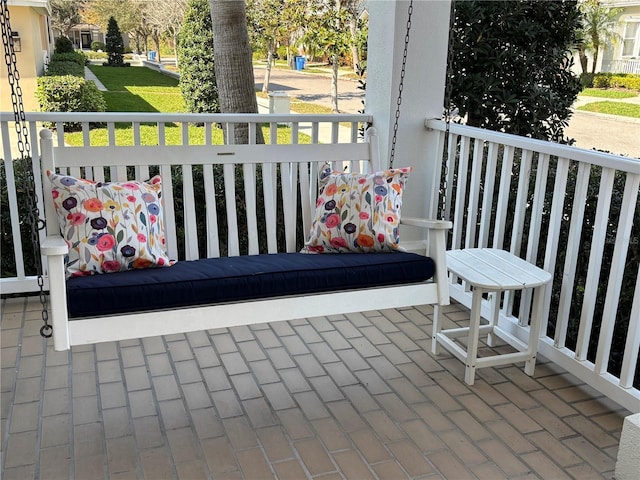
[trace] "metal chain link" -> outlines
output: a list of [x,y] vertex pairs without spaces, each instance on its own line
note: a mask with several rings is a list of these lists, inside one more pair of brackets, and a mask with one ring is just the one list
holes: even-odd
[[[20,75],[17,66],[17,59],[14,48],[12,30],[10,24],[10,13],[8,7],[8,0],[2,0],[2,7],[0,14],[0,24],[7,68],[7,76],[11,91],[11,99],[13,107],[15,128],[17,136],[17,145],[22,161],[29,159],[33,161],[31,154],[31,149],[28,137],[28,129],[23,102],[22,90],[19,83]],[[48,338],[52,336],[52,327],[49,323],[47,297],[44,291],[44,280],[42,268],[42,263],[38,230],[45,228],[45,223],[40,217],[38,205],[38,198],[35,186],[33,163],[27,170],[27,180],[25,186],[28,210],[28,222],[30,226],[30,234],[35,256],[35,262],[39,292],[39,297],[42,308],[42,319],[44,324],[40,330],[41,336]]]
[[411,19],[413,11],[413,0],[410,0],[408,11],[408,17],[406,26],[406,30],[402,64],[397,101],[397,106],[395,114],[395,121],[394,125],[390,156],[390,161],[389,165],[392,169],[395,155],[395,151],[400,114],[400,108],[402,101],[402,97],[407,58],[408,49],[411,25]]
[[443,159],[443,168],[441,174],[441,197],[439,201],[441,212],[441,218],[445,220],[447,195],[447,187],[449,171],[448,163],[450,143],[450,132],[452,96],[452,88],[454,46],[455,8],[455,0],[451,0],[450,9],[450,18],[448,40],[447,65],[446,73],[445,94],[445,121],[446,125],[444,134],[445,136],[443,153],[447,155],[447,159]]

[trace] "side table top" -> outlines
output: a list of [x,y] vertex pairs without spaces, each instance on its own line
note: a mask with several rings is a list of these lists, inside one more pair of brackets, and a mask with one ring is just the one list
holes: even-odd
[[447,258],[447,267],[450,272],[473,286],[493,291],[516,290],[540,286],[550,282],[553,275],[504,250],[488,248],[475,248],[473,249],[452,250],[446,252]]

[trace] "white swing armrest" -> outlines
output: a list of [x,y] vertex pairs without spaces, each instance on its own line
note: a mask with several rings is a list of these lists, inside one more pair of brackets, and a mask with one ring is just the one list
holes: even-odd
[[68,245],[61,236],[51,235],[53,236],[47,236],[45,240],[41,244],[41,253],[46,256],[61,255],[66,255],[68,252]]
[[443,220],[436,220],[420,218],[412,217],[402,217],[400,223],[404,225],[411,226],[429,229],[447,230],[452,228],[452,222]]

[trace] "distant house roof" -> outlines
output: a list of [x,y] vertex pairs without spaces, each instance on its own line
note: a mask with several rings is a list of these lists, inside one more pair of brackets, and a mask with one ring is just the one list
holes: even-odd
[[51,11],[50,7],[49,0],[8,0],[8,6],[15,7],[29,7],[33,8],[43,15],[50,15]]

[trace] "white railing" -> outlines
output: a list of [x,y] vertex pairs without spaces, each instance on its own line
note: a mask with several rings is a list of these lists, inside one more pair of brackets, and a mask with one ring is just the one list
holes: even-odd
[[[38,130],[42,127],[42,122],[52,123],[56,128],[55,137],[59,145],[77,146],[102,145],[114,145],[175,144],[190,145],[190,139],[197,138],[192,144],[223,143],[223,126],[232,138],[236,125],[245,124],[253,135],[262,126],[266,143],[353,143],[359,140],[359,126],[372,120],[370,116],[358,114],[344,115],[305,115],[225,114],[89,113],[27,113],[26,117],[33,160],[39,158]],[[0,175],[6,179],[1,187],[6,189],[7,207],[2,206],[3,235],[8,237],[3,245],[13,246],[13,261],[3,266],[0,290],[2,294],[23,293],[37,291],[38,287],[34,267],[29,268],[24,262],[34,261],[29,241],[29,229],[25,221],[25,212],[22,168],[16,168],[16,161],[19,157],[13,113],[0,113],[0,155],[3,160]],[[39,162],[33,161],[36,191],[41,191],[41,178]],[[79,131],[65,133],[64,122],[80,124]],[[43,203],[38,199],[41,213]],[[96,123],[102,124],[101,128],[95,128]],[[5,250],[2,257],[8,257]]]
[[[450,248],[492,247],[506,249],[554,274],[553,287],[547,291],[545,323],[539,349],[541,353],[630,410],[640,412],[640,395],[637,370],[640,341],[640,278],[638,274],[640,259],[640,204],[638,197],[640,182],[640,160],[633,159],[459,125],[451,125],[448,142],[451,147],[445,154],[445,123],[429,119],[426,127],[439,131],[439,149],[443,163],[443,180],[439,203],[444,218],[453,221]],[[502,306],[501,321],[509,332],[526,340],[530,301],[528,296],[508,296]],[[451,297],[470,306],[470,295],[461,285],[452,284]]]
[[607,62],[603,62],[602,68],[602,72],[623,73],[640,74],[640,59],[622,59],[620,60],[612,60]]

